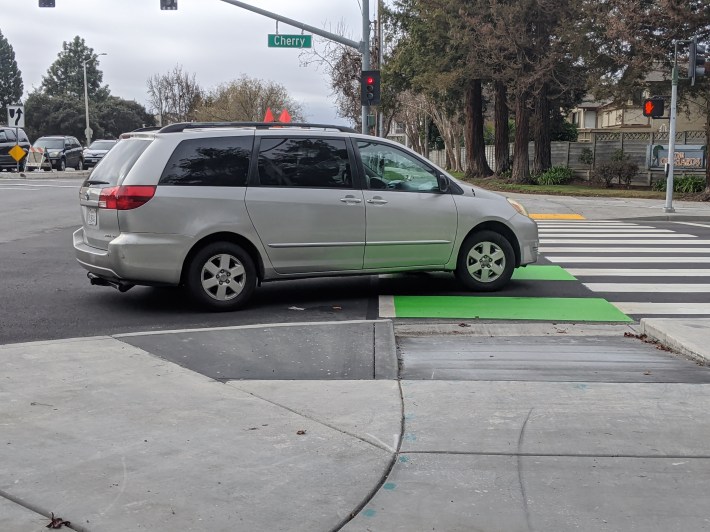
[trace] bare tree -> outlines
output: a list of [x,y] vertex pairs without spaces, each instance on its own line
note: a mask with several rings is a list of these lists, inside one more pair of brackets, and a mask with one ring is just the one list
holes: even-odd
[[195,74],[184,72],[181,65],[176,65],[171,71],[165,74],[156,74],[147,80],[149,103],[154,111],[158,114],[158,120],[161,125],[172,122],[180,122],[194,120],[194,111],[202,97],[202,91],[196,80]]
[[261,80],[243,76],[237,80],[223,84],[205,93],[202,100],[195,110],[195,119],[201,121],[263,121],[267,109],[271,109],[277,119],[283,110],[287,110],[293,121],[304,121],[302,106],[290,97],[286,88],[274,82]]

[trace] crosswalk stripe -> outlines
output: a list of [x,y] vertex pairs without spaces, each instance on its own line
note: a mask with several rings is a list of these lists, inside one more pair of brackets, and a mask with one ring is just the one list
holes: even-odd
[[[618,239],[610,240],[609,238],[603,239],[588,239],[580,240],[571,238],[567,239],[558,238],[552,239],[541,239],[541,242],[545,244],[629,244],[680,245],[706,245],[710,246],[710,240],[694,240],[690,239],[684,240],[667,239],[673,235],[664,235],[662,239]],[[685,235],[677,235],[681,237]]]
[[568,273],[575,277],[606,276],[612,277],[616,276],[623,277],[660,277],[669,276],[698,277],[710,276],[710,269],[677,269],[649,268],[645,269],[629,268],[564,268]]
[[707,228],[710,228],[710,225],[706,224],[695,223],[691,222],[674,222],[676,223],[691,226]]
[[546,256],[546,258],[552,262],[559,263],[573,263],[577,264],[582,263],[628,263],[651,264],[657,263],[666,264],[670,262],[677,264],[681,263],[685,264],[710,263],[710,256],[706,257],[674,257],[670,259],[667,257],[611,257],[586,256]]
[[652,248],[629,246],[627,245],[623,247],[549,247],[541,246],[538,250],[542,253],[635,253],[651,253],[666,254],[689,253],[687,254],[700,253],[702,254],[710,252],[707,248],[687,247],[676,247]]
[[[613,234],[620,233],[643,234],[665,234],[674,233],[674,231],[666,229],[649,229],[625,228],[627,229],[619,228],[594,228],[594,233],[602,235],[610,233]],[[579,233],[579,229],[569,228],[571,229],[547,228],[538,228],[538,232],[541,234],[557,233],[562,234],[575,234]]]
[[624,292],[639,293],[649,292],[660,293],[710,293],[710,284],[676,284],[670,283],[666,284],[650,283],[582,283],[594,292],[607,292],[620,293]]
[[612,304],[625,314],[640,315],[710,315],[710,303],[664,303],[642,302],[613,302]]

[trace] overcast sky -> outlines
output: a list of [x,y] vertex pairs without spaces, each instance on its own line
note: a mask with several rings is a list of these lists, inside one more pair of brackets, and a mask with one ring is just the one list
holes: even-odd
[[[321,68],[299,66],[299,49],[268,48],[268,34],[276,33],[276,21],[218,0],[178,0],[178,11],[160,11],[160,0],[56,0],[56,8],[38,8],[38,0],[0,0],[0,30],[14,50],[18,67],[21,71],[26,95],[41,84],[42,79],[62,48],[62,43],[70,41],[78,35],[97,53],[108,54],[99,58],[99,68],[113,95],[147,105],[146,82],[153,75],[166,73],[179,63],[187,73],[194,74],[203,90],[246,76],[277,82],[286,87],[292,97],[301,103],[308,121],[344,124],[348,122],[337,116],[327,77]],[[361,0],[242,0],[249,4],[334,33],[340,28],[349,39],[360,42],[362,29]],[[279,34],[300,34],[301,30],[279,22]],[[313,36],[314,48],[323,44],[322,37]],[[375,17],[374,1],[370,0],[370,19]]]

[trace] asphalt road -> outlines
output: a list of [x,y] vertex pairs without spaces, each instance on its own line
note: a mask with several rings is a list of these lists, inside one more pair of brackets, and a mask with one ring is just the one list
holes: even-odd
[[[43,173],[41,180],[29,173],[27,179],[14,179],[14,174],[2,173],[0,181],[0,298],[4,303],[0,330],[0,344],[30,341],[148,331],[274,323],[375,319],[380,316],[379,296],[461,295],[470,296],[455,281],[452,275],[418,273],[394,276],[368,276],[316,279],[267,283],[258,288],[249,307],[242,311],[226,313],[209,313],[196,308],[181,289],[138,287],[122,294],[112,288],[91,286],[83,269],[76,263],[70,237],[80,223],[77,197],[81,174],[67,171],[50,179]],[[505,298],[576,298],[605,297],[610,301],[630,299],[629,295],[610,293],[595,293],[578,281],[514,281],[509,286],[494,295]],[[703,303],[707,300],[707,293],[670,294],[661,292],[644,296],[660,302],[675,300]],[[709,239],[710,227],[653,222],[654,226]],[[660,284],[680,280],[662,276],[648,280]],[[674,268],[671,254],[666,268]],[[606,278],[594,278],[594,282],[604,282]],[[703,278],[698,277],[693,282],[703,283]],[[622,277],[615,282],[627,282]]]

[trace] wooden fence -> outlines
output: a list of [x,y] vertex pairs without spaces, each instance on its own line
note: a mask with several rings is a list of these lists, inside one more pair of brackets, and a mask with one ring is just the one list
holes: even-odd
[[[638,164],[640,170],[631,183],[650,185],[654,180],[663,179],[663,168],[649,168],[649,147],[660,144],[667,147],[669,132],[596,132],[591,134],[591,140],[587,142],[551,142],[551,159],[553,167],[559,165],[571,167],[578,178],[589,179],[590,173],[597,165],[610,161],[617,150],[623,150],[630,160]],[[676,145],[706,145],[705,131],[686,131],[676,133]],[[429,160],[444,168],[446,163],[444,150],[430,151]],[[594,162],[591,167],[581,162],[580,158],[585,148],[591,150]],[[493,146],[487,145],[486,155],[489,166],[495,171],[495,154]],[[675,169],[675,175],[689,174],[704,175],[705,169]],[[528,145],[530,164],[532,166],[534,154],[534,142]],[[462,160],[465,167],[465,149],[462,147]],[[511,144],[509,153],[513,154],[513,145]]]

